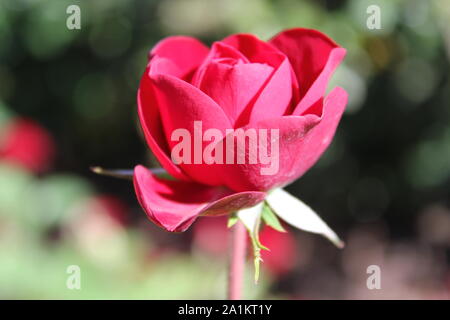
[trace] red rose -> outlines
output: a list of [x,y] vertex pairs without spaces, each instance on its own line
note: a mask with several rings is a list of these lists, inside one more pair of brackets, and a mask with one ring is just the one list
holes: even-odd
[[[138,106],[140,122],[149,146],[161,164],[176,180],[167,180],[157,177],[142,166],[136,166],[134,174],[134,181],[137,197],[150,219],[168,231],[183,231],[200,215],[212,215],[225,214],[255,205],[263,200],[269,190],[286,185],[303,175],[319,158],[331,141],[347,101],[347,93],[341,88],[335,88],[325,97],[325,92],[330,76],[345,55],[346,50],[318,31],[298,28],[281,32],[268,42],[261,41],[253,35],[241,34],[233,35],[215,43],[209,48],[194,38],[179,36],[166,38],[157,44],[150,53],[149,62],[141,81],[138,93]],[[266,175],[262,173],[263,163],[212,163],[184,162],[176,164],[171,160],[177,143],[173,138],[173,132],[180,128],[195,136],[195,125],[200,120],[203,130],[214,129],[225,138],[229,129],[277,129],[279,133],[275,140],[278,148],[276,173]],[[248,157],[255,155],[256,151],[247,147],[241,151]],[[208,144],[203,141],[199,148],[203,152]],[[275,141],[268,136],[265,143],[269,144]],[[218,142],[221,149],[225,143],[224,139]]]

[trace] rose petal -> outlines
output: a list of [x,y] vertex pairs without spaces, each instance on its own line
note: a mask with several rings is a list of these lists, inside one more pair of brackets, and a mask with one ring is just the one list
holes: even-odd
[[[186,82],[170,75],[160,74],[151,76],[154,87],[157,91],[158,100],[158,104],[164,129],[169,146],[172,147],[179,143],[178,141],[172,141],[171,137],[173,132],[177,129],[185,129],[190,132],[192,149],[191,154],[194,158],[194,147],[197,142],[200,146],[202,151],[209,142],[203,142],[201,137],[196,140],[194,130],[194,121],[201,121],[202,129],[202,133],[211,128],[220,130],[224,137],[226,129],[233,127],[222,109],[212,99],[197,88]],[[186,174],[198,182],[210,185],[221,185],[222,183],[220,172],[215,171],[213,166],[201,164],[194,164],[194,159],[189,163],[184,162],[179,165]]]
[[266,42],[259,39],[255,36],[251,34],[235,34],[227,37],[220,42],[223,43],[234,48],[239,52],[245,56],[250,62],[257,63],[265,63],[275,68],[279,66],[283,62],[285,55],[272,45]]
[[[235,138],[234,146],[235,155],[241,154],[245,154],[244,164],[237,164],[237,157],[236,155],[233,164],[224,164],[223,167],[225,185],[236,191],[255,190],[266,191],[283,184],[296,178],[300,160],[306,156],[301,147],[305,137],[310,130],[320,121],[319,117],[312,115],[305,116],[286,116],[274,119],[265,120],[242,128],[245,131],[249,129],[255,130],[258,136],[257,141],[251,142],[257,145],[254,151],[249,147],[250,143],[246,141],[245,150],[237,147],[239,139]],[[259,156],[260,148],[266,151],[266,146],[259,143],[259,137],[261,128],[267,130],[267,140],[268,150],[271,150],[272,143],[278,144],[279,156],[274,155],[272,161],[274,165],[273,173],[265,175],[262,174],[262,168],[268,168],[271,164],[262,164],[261,160]],[[257,160],[255,164],[250,164],[250,156],[253,155]],[[272,135],[272,130],[278,130],[278,138]],[[226,146],[226,137],[222,143]]]
[[227,214],[244,208],[251,207],[262,201],[266,193],[253,191],[237,193],[222,187],[210,187],[191,182],[168,180],[162,179],[155,176],[143,166],[135,167],[134,184],[137,197],[140,203],[150,220],[170,232],[181,232],[186,230],[194,221],[200,215],[216,215]]
[[[271,39],[270,43],[274,45],[288,57],[297,77],[300,93],[299,97],[300,101],[304,97],[313,85],[320,78],[319,82],[309,98],[308,105],[315,102],[324,95],[328,79],[345,54],[345,49],[341,48],[333,41],[321,32],[310,29],[297,28],[286,30],[280,33]],[[324,67],[329,63],[328,69]],[[331,58],[332,63],[328,62]]]
[[171,36],[173,37],[168,37],[158,42],[150,52],[150,60],[156,55],[167,59],[173,62],[178,68],[180,72],[179,77],[181,78],[185,78],[197,68],[205,58],[209,52],[209,48],[195,38],[184,36]]
[[286,58],[277,69],[272,74],[254,101],[253,105],[247,108],[240,116],[235,127],[241,127],[250,123],[255,123],[267,119],[280,117],[285,114],[287,109],[289,108],[292,97],[293,91],[291,73],[291,67],[288,60]]
[[332,74],[336,68],[340,63],[345,56],[346,50],[342,48],[336,48],[331,51],[329,58],[323,70],[314,82],[304,97],[303,97],[295,108],[293,112],[294,115],[300,115],[304,113],[306,109],[323,97]]
[[274,46],[269,43],[265,42],[250,34],[236,34],[226,38],[221,41],[239,50],[250,62],[259,63],[264,63],[272,66],[274,70],[263,86],[260,91],[255,97],[253,102],[247,106],[240,116],[234,127],[242,127],[246,124],[284,115],[289,107],[292,96],[298,89],[297,79],[293,77],[294,73],[286,56]]
[[[194,77],[193,84],[214,100],[225,112],[233,125],[246,107],[253,102],[254,98],[261,90],[271,76],[274,69],[267,64],[257,63],[249,63],[245,57],[240,57],[241,54],[233,48],[220,42],[213,45],[207,63],[203,64],[199,69]],[[290,81],[286,83],[290,85]]]
[[[299,176],[303,175],[307,170],[315,164],[326,149],[327,149],[333,138],[338,125],[343,114],[348,100],[348,94],[342,87],[335,87],[324,100],[324,104],[320,100],[316,103],[320,106],[323,106],[320,114],[321,116],[321,120],[319,124],[311,130],[311,131],[307,136],[302,146],[304,154],[309,155],[304,161],[303,167],[300,171]],[[314,110],[309,111],[314,113]],[[315,105],[310,108],[313,109]]]
[[189,180],[189,178],[183,173],[181,169],[174,164],[170,158],[169,153],[170,155],[169,147],[166,140],[161,119],[158,102],[156,98],[154,89],[149,77],[150,69],[152,65],[150,64],[143,76],[142,76],[137,96],[138,112],[141,126],[148,145],[159,162],[173,177],[183,180]]
[[[271,137],[270,129],[279,129],[279,157],[272,160],[278,162],[278,170],[274,174],[262,175],[260,170],[269,166],[262,164],[258,155],[258,164],[249,164],[247,156],[245,164],[237,164],[223,165],[225,184],[230,188],[236,191],[253,190],[267,191],[273,188],[283,186],[302,176],[309,168],[313,166],[331,142],[347,101],[347,94],[342,88],[335,88],[326,98],[322,108],[322,101],[317,102],[321,106],[314,106],[317,110],[311,110],[310,114],[303,116],[287,116],[276,119],[264,120],[250,127],[254,129],[268,129],[268,137]],[[251,152],[247,142],[245,151],[247,155]],[[258,153],[261,146],[258,141]],[[267,143],[270,147],[270,138]]]

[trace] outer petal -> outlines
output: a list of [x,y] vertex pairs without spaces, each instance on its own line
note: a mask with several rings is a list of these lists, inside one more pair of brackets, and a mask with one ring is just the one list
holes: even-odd
[[198,67],[209,52],[209,48],[198,40],[194,38],[186,36],[172,36],[164,39],[157,43],[151,51],[150,53],[150,57],[159,56],[167,59],[173,62],[178,68],[180,72],[179,77],[184,78],[190,74]]
[[139,119],[147,142],[149,146],[162,166],[174,177],[183,180],[189,180],[182,170],[171,161],[170,156],[170,149],[165,137],[164,126],[161,119],[160,105],[157,94],[157,90],[154,86],[150,79],[150,75],[163,74],[181,78],[186,78],[199,66],[210,50],[199,41],[194,38],[182,36],[169,37],[157,43],[150,53],[150,61],[141,81],[137,97]]
[[[347,104],[348,98],[347,92],[342,87],[335,87],[325,99],[322,110],[321,121],[316,127],[311,130],[310,134],[306,137],[302,147],[303,153],[307,156],[302,159],[302,167],[298,172],[298,176],[302,175],[317,162],[320,157],[330,144],[333,138],[338,125]],[[321,104],[323,102],[316,102]]]
[[[195,152],[194,148],[195,144],[201,142],[201,153],[208,142],[196,141],[194,130],[194,121],[201,121],[203,132],[211,128],[220,130],[225,136],[225,130],[231,128],[232,126],[228,118],[220,107],[209,97],[197,88],[186,82],[173,76],[162,74],[157,74],[151,76],[154,87],[157,91],[158,103],[167,140],[171,148],[179,142],[170,140],[174,130],[182,128],[187,129],[190,133],[193,141],[191,154],[193,158]],[[210,185],[222,185],[221,173],[213,171],[214,167],[202,164],[190,164],[182,163],[180,166],[184,172],[198,182]]]
[[149,218],[155,223],[168,231],[175,232],[181,232],[186,230],[194,221],[199,215],[218,215],[227,214],[240,209],[253,206],[262,201],[266,193],[254,191],[235,193],[228,189],[221,187],[210,187],[194,183],[180,181],[166,180],[156,177],[148,170],[141,166],[136,166],[134,176],[134,183],[135,189],[139,202]]
[[[322,100],[318,101],[316,105],[312,106],[307,115],[303,116],[287,116],[276,119],[271,119],[259,122],[251,128],[260,129],[279,129],[279,158],[273,161],[279,160],[278,171],[272,175],[262,175],[260,170],[268,165],[257,164],[244,164],[224,165],[224,176],[228,187],[236,191],[251,190],[260,190],[264,191],[283,186],[302,176],[307,170],[313,166],[328,146],[332,139],[347,102],[347,93],[341,88],[335,88],[326,98],[322,108]],[[249,153],[248,145],[245,153]],[[314,113],[321,115],[320,119]]]
[[148,67],[142,77],[137,96],[138,112],[141,126],[148,145],[162,166],[174,177],[183,180],[190,180],[182,171],[182,170],[173,163],[169,156],[170,152],[165,136],[164,129],[161,120],[159,108],[157,99],[155,95],[155,91],[149,77],[150,67]]
[[[300,92],[300,100],[304,97],[310,89],[315,83],[315,90],[311,93],[308,101],[307,106],[315,102],[324,95],[329,77],[345,55],[345,49],[341,48],[333,41],[321,32],[310,29],[297,28],[284,31],[274,37],[270,42],[287,55],[292,65],[298,80]],[[301,114],[301,112],[296,112],[296,114]],[[315,82],[321,83],[316,85]]]
[[[252,150],[247,142],[244,149],[238,148],[238,139],[234,138],[234,145],[235,155],[241,154],[245,154],[245,161],[242,165],[237,163],[237,157],[236,155],[233,164],[224,164],[222,169],[225,181],[225,185],[236,191],[255,190],[266,191],[282,185],[288,181],[294,180],[298,175],[297,173],[300,159],[305,156],[302,149],[302,143],[310,130],[319,123],[320,118],[315,115],[308,115],[304,116],[286,116],[272,119],[268,119],[242,128],[244,130],[256,130],[259,136],[262,128],[266,130],[268,137],[264,146],[258,141],[256,150]],[[263,175],[261,169],[270,167],[270,164],[262,164],[259,155],[261,149],[266,150],[266,146],[273,158],[274,170],[273,174]],[[278,156],[271,149],[272,143],[277,144],[279,148]],[[250,156],[253,155],[257,160],[256,164],[250,164]],[[278,140],[273,134],[273,130],[278,131]]]

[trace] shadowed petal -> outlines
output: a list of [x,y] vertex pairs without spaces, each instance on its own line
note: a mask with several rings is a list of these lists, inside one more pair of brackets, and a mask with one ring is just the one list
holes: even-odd
[[[203,133],[210,128],[220,130],[224,136],[227,129],[233,127],[221,107],[208,96],[199,89],[184,81],[173,76],[162,74],[152,75],[152,81],[154,86],[157,91],[158,100],[158,104],[167,141],[170,147],[175,146],[178,142],[171,139],[173,132],[177,129],[184,129],[188,130],[193,141],[191,154],[193,158],[195,153],[194,146],[198,143],[201,147],[200,152],[202,156],[204,147],[210,143],[206,141],[202,141],[202,136],[195,140],[194,126],[194,122],[201,121]],[[191,164],[184,162],[179,165],[186,174],[198,182],[210,185],[218,185],[222,184],[220,172],[213,171],[214,167],[201,164],[192,164],[195,161],[191,161]]]
[[331,76],[344,57],[346,52],[346,50],[342,48],[336,48],[331,51],[329,58],[324,68],[320,74],[309,89],[305,96],[303,97],[295,108],[293,112],[294,115],[300,115],[304,113],[306,109],[319,100],[325,95],[325,92]]
[[221,215],[230,213],[245,208],[253,206],[263,200],[266,194],[262,192],[252,191],[237,193],[222,187],[210,187],[191,182],[168,180],[158,178],[143,166],[136,166],[134,174],[134,184],[137,197],[140,203],[150,220],[170,232],[181,232],[186,230],[194,221],[199,215]]
[[141,126],[147,143],[155,156],[162,166],[174,177],[183,180],[189,180],[179,167],[174,164],[170,158],[170,151],[165,137],[158,104],[153,86],[149,77],[150,67],[148,67],[141,80],[140,86],[137,94],[138,112]]

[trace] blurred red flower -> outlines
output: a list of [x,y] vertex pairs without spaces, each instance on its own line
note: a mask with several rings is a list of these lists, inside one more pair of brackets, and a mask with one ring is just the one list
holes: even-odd
[[266,226],[260,234],[260,242],[272,251],[262,250],[261,252],[261,256],[263,260],[263,265],[266,265],[272,274],[279,275],[287,273],[295,267],[298,256],[296,243],[294,237],[288,232],[280,232],[270,227]]
[[55,144],[53,139],[49,132],[43,127],[33,120],[21,118],[16,118],[0,130],[0,159],[13,163],[33,172],[38,173],[48,170],[53,162],[55,151]]

